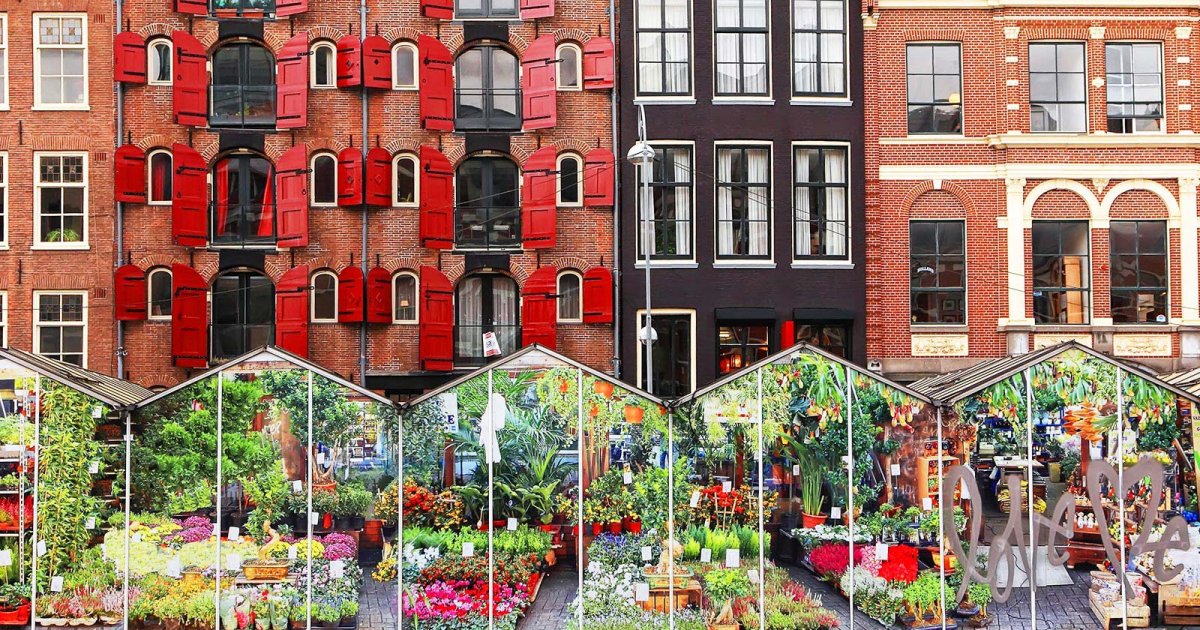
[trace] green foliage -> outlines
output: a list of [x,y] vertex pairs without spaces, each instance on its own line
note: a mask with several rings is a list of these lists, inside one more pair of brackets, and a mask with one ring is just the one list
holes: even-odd
[[372,494],[359,485],[353,484],[339,484],[337,488],[337,503],[333,512],[337,516],[361,516],[365,515],[374,498]]
[[444,411],[439,397],[434,397],[406,411],[401,418],[403,429],[403,450],[404,472],[406,479],[410,479],[425,487],[431,487],[438,483],[441,471],[443,450],[449,436],[444,431]]
[[703,574],[704,588],[705,593],[714,603],[714,608],[718,608],[728,602],[747,595],[751,592],[751,584],[745,571],[741,569],[714,569]]
[[277,516],[282,514],[286,505],[288,497],[291,492],[291,486],[285,475],[282,459],[277,465],[269,468],[244,481],[243,486],[246,495],[265,516]]
[[1157,422],[1143,421],[1139,427],[1140,431],[1137,440],[1138,449],[1143,451],[1158,450],[1168,450],[1172,449],[1174,441],[1180,437],[1181,433],[1175,420],[1171,419]]
[[48,584],[50,576],[65,573],[79,557],[90,539],[90,533],[86,528],[86,519],[97,511],[96,501],[91,496],[92,478],[87,465],[100,456],[100,446],[94,441],[95,423],[92,413],[98,402],[70,388],[53,383],[43,384],[43,406],[38,465],[39,538],[46,543],[46,554],[40,558],[37,578],[40,584]]

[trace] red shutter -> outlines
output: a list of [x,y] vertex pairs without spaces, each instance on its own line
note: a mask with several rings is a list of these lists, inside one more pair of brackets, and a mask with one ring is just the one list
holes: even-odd
[[173,177],[172,224],[172,234],[175,244],[190,247],[202,247],[206,245],[208,237],[208,169],[204,158],[195,150],[187,145],[177,143],[172,146],[174,173]]
[[386,89],[391,89],[392,85],[391,56],[391,48],[387,40],[380,36],[369,36],[363,39],[362,50],[362,85],[367,88]]
[[370,206],[381,207],[390,207],[392,202],[391,179],[391,155],[387,150],[376,146],[368,151],[366,157],[365,196],[365,203]]
[[173,31],[172,36],[174,54],[173,109],[176,123],[193,126],[206,126],[208,121],[208,87],[207,56],[205,47],[198,39],[184,31]]
[[607,267],[591,267],[584,273],[582,294],[583,318],[584,323],[598,323],[602,324],[613,323],[614,319],[614,289],[612,273]]
[[284,152],[277,161],[276,170],[277,245],[281,247],[302,247],[309,243],[308,215],[309,203],[309,174],[306,144],[300,144]]
[[337,88],[344,88],[361,86],[362,78],[362,52],[361,41],[355,35],[348,35],[339,39],[337,43]]
[[195,368],[207,368],[209,351],[207,307],[208,283],[192,268],[183,264],[173,264],[171,269],[173,291],[171,321],[171,352],[174,365],[178,367]]
[[277,112],[276,126],[280,129],[304,128],[307,123],[309,68],[308,36],[306,32],[293,37],[286,42],[277,57],[277,98],[276,102]]
[[276,300],[275,313],[276,319],[275,346],[302,357],[308,356],[309,292],[309,269],[307,265],[301,265],[293,268],[285,273],[278,281],[275,290]]
[[596,148],[591,150],[585,155],[583,177],[584,203],[586,207],[614,206],[614,190],[615,168],[614,155],[611,150],[604,148]]
[[368,271],[366,278],[366,311],[365,315],[367,323],[391,323],[393,319],[392,315],[391,294],[391,275],[387,270],[380,267],[375,267]]
[[114,154],[115,188],[115,200],[121,202],[145,203],[147,199],[147,189],[146,156],[140,147],[133,144],[126,144],[117,148]]
[[175,11],[180,13],[196,15],[208,15],[208,0],[175,0]]
[[338,168],[337,177],[338,203],[342,206],[353,206],[361,204],[363,200],[363,158],[360,148],[348,147],[338,153]]
[[348,266],[338,274],[338,321],[342,323],[358,323],[364,321],[364,275],[360,267]]
[[553,35],[544,35],[539,37],[527,48],[522,57],[522,104],[525,129],[534,129],[553,128],[556,123],[556,88],[555,41]]
[[419,235],[421,246],[433,249],[451,249],[454,243],[454,169],[445,155],[430,145],[421,145],[419,149],[420,172]]
[[124,31],[115,35],[113,42],[114,61],[113,66],[114,81],[135,84],[145,84],[147,80],[147,57],[144,39],[137,33],[133,31]]
[[585,42],[583,49],[583,88],[588,89],[606,89],[614,87],[615,64],[614,59],[614,46],[612,40],[606,37],[596,37]]
[[119,321],[132,321],[145,320],[147,316],[147,303],[146,276],[142,269],[133,264],[126,264],[116,270],[114,278],[114,294],[115,318]]
[[794,320],[787,320],[783,322],[781,329],[780,350],[790,348],[796,345],[796,341],[795,324]]
[[557,297],[557,269],[553,267],[540,267],[531,274],[522,288],[521,313],[522,337],[522,347],[536,343],[552,350],[556,347]]
[[436,19],[451,20],[454,16],[453,0],[420,0],[421,13],[426,17]]
[[520,19],[527,20],[542,18],[549,18],[554,16],[554,0],[520,0]]
[[547,146],[535,151],[526,161],[523,167],[523,179],[521,209],[521,231],[524,247],[528,249],[543,249],[555,247],[556,241],[556,202],[557,193],[556,150],[554,146]]
[[454,321],[453,286],[443,273],[433,267],[421,266],[419,280],[421,295],[419,310],[419,356],[422,369],[432,371],[448,371],[453,369]]
[[277,0],[275,14],[278,17],[294,15],[306,12],[308,9],[308,0]]
[[454,126],[454,94],[453,57],[447,48],[436,38],[421,34],[418,38],[419,76],[419,112],[422,126],[427,129],[445,131],[452,131]]

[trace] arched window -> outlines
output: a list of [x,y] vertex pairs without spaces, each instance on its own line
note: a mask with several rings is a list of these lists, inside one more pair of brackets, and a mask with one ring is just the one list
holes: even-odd
[[316,42],[311,48],[310,73],[310,83],[313,88],[336,88],[336,49],[333,43],[326,41]]
[[583,204],[583,161],[581,157],[572,153],[564,153],[557,158],[558,183],[557,190],[558,197],[557,201],[558,205],[571,206],[578,206]]
[[522,123],[520,109],[519,63],[516,57],[506,49],[494,46],[478,46],[467,50],[459,56],[456,62],[456,130],[520,130]]
[[402,90],[415,90],[418,86],[418,68],[417,63],[418,55],[416,46],[410,42],[399,42],[393,47],[392,56],[393,89]]
[[337,275],[330,271],[322,270],[312,275],[310,300],[311,322],[337,322],[337,298],[338,280]]
[[418,161],[416,155],[403,153],[395,156],[392,163],[393,197],[393,205],[400,207],[416,207],[419,202],[419,192]]
[[147,45],[147,76],[149,85],[172,85],[172,45],[171,40],[164,38],[158,38],[150,41]]
[[490,332],[495,334],[501,350],[506,355],[519,348],[520,332],[518,317],[519,295],[516,283],[511,277],[493,273],[482,273],[468,276],[461,281],[456,291],[455,307],[456,317],[455,342],[455,364],[482,364],[485,360],[483,345],[483,334]]
[[213,285],[211,294],[212,330],[212,353],[214,359],[238,357],[250,350],[274,343],[275,291],[271,280],[257,270],[237,269],[218,276]]
[[212,203],[212,243],[216,245],[272,245],[275,241],[275,221],[273,179],[273,165],[266,159],[253,153],[234,153],[218,159],[214,167]]
[[521,243],[520,220],[520,177],[517,165],[508,157],[496,155],[483,155],[469,158],[458,167],[456,177],[456,243],[459,247],[471,249],[498,249],[519,247]]
[[582,300],[581,295],[582,277],[577,271],[570,270],[559,273],[557,280],[557,319],[561,322],[582,322]]
[[172,278],[170,270],[164,267],[158,267],[147,271],[147,311],[149,320],[170,320],[172,303]]
[[572,43],[559,44],[557,51],[556,79],[558,91],[572,91],[581,89],[581,64],[582,54],[579,47]]
[[315,206],[337,206],[336,176],[337,162],[336,156],[331,153],[322,152],[312,156],[311,175],[312,179],[310,189],[311,194],[310,205]]
[[152,205],[168,205],[172,203],[173,195],[173,159],[170,151],[163,149],[157,149],[150,152],[147,157],[147,181],[148,203]]
[[418,323],[418,310],[417,306],[418,278],[413,272],[403,271],[393,275],[393,323],[411,324]]
[[275,127],[276,116],[275,59],[269,50],[257,42],[245,40],[237,40],[217,48],[211,59],[212,76],[210,125],[214,127]]

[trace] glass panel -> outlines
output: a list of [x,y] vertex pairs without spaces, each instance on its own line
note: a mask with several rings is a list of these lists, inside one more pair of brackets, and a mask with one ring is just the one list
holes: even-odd
[[[53,415],[62,415],[64,410],[46,405],[41,383],[51,384],[32,373],[6,361],[0,361],[0,465],[3,476],[3,510],[7,518],[2,526],[5,531],[0,541],[0,554],[6,561],[0,564],[0,576],[7,594],[7,605],[16,609],[15,622],[29,624],[34,581],[32,567],[36,539],[33,535],[34,517],[34,467],[37,460],[36,440],[43,413],[48,419]],[[60,442],[61,429],[48,436]],[[120,465],[124,465],[123,448],[120,453]],[[80,490],[86,493],[89,489],[80,484]],[[38,400],[45,401],[39,410]],[[114,586],[120,589],[124,580]]]

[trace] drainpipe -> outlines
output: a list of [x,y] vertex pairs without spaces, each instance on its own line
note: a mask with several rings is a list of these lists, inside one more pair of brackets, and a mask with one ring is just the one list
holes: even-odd
[[[619,127],[618,122],[619,112],[618,105],[619,83],[615,80],[610,102],[611,128],[614,159],[614,167],[613,244],[614,312],[613,335],[613,372],[618,378],[622,378],[621,351],[621,269],[620,264],[621,222],[620,187],[619,180],[618,155]],[[617,70],[619,58],[615,28],[616,19],[615,12],[615,0],[609,0],[608,8],[609,16],[609,37],[614,39],[614,76],[619,77]]]
[[[365,279],[368,269],[368,212],[364,193],[363,204],[361,208],[361,241],[360,264]],[[361,386],[366,387],[367,355],[367,333],[368,327],[365,315],[363,320],[360,324],[359,345],[359,380]],[[362,147],[364,171],[366,155],[368,148],[368,92],[364,85],[362,89],[361,103],[362,125]],[[360,38],[364,38],[367,28],[367,14],[368,10],[366,0],[360,0]]]
[[[113,262],[114,271],[121,263],[123,247],[123,216],[124,202],[116,202],[115,207],[116,212],[115,221],[115,242],[116,256]],[[114,82],[116,105],[115,147],[120,147],[123,134],[123,84],[119,82]],[[118,320],[116,324],[116,378],[125,378],[124,371],[123,322]],[[115,0],[115,7],[116,33],[121,33],[123,26],[123,0]]]

